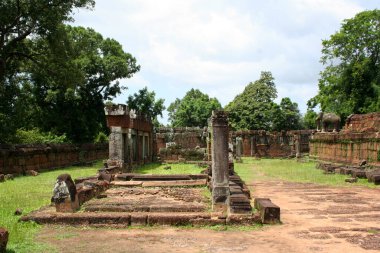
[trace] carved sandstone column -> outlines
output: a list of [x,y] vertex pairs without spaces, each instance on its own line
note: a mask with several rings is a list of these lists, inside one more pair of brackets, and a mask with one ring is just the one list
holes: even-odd
[[229,197],[230,193],[229,191],[228,162],[228,122],[227,115],[222,111],[217,111],[212,113],[211,120],[211,143],[212,165],[212,198],[213,210],[225,210],[229,201]]

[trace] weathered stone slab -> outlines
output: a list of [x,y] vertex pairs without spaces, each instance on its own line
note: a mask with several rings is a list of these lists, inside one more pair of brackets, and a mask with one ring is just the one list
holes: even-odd
[[135,176],[139,174],[133,173],[122,173],[120,174],[115,174],[114,179],[116,181],[126,181],[130,180]]
[[271,200],[267,198],[255,198],[254,203],[255,209],[259,210],[260,214],[261,222],[264,224],[268,224],[279,223],[280,221],[280,207],[271,202]]
[[352,171],[352,177],[359,178],[367,178],[365,170],[356,169]]
[[185,180],[167,181],[151,181],[143,182],[142,186],[145,187],[162,187],[167,186],[165,187],[172,186],[206,186],[207,182],[207,180],[205,179],[200,179],[198,180]]
[[227,217],[226,222],[226,224],[231,225],[251,225],[253,224],[261,221],[259,215],[247,214],[231,214]]
[[5,175],[4,174],[0,174],[0,182],[4,182],[5,180]]
[[345,182],[351,183],[355,183],[359,180],[356,178],[348,178],[344,180],[346,181]]
[[152,213],[148,215],[148,225],[186,225],[191,224],[191,221],[197,219],[201,218],[204,219],[210,219],[211,215],[207,213],[156,213]]
[[188,175],[143,175],[139,174],[141,175],[136,175],[130,180],[137,181],[172,181],[187,180],[191,180],[190,176]]
[[372,180],[375,185],[380,185],[380,174],[376,174],[372,175]]
[[112,186],[117,187],[141,187],[143,183],[142,181],[113,181],[109,184]]
[[6,248],[8,241],[9,234],[7,230],[3,228],[0,228],[0,253],[4,253],[6,252]]
[[96,176],[82,177],[74,179],[74,183],[77,184],[85,182],[83,181],[92,180],[97,180],[98,176],[94,175]]
[[143,226],[147,225],[147,223],[148,215],[143,213],[131,213],[131,226]]

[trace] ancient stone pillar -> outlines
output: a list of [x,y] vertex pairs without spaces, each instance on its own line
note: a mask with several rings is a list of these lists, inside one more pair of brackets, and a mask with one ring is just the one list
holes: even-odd
[[214,111],[211,117],[211,143],[212,165],[212,198],[213,210],[225,210],[229,201],[229,194],[230,196],[229,188],[228,165],[229,165],[228,154],[228,121],[227,116],[224,111]]
[[111,132],[109,136],[109,164],[119,166],[121,169],[123,166],[123,141],[122,128],[120,127],[114,127],[114,126],[110,128]]

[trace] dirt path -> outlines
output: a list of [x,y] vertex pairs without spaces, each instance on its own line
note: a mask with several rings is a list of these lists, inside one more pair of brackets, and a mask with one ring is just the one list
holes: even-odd
[[53,244],[62,252],[161,252],[165,253],[176,252],[182,253],[205,252],[213,253],[226,252],[364,252],[380,252],[380,189],[371,190],[357,187],[349,188],[338,188],[308,184],[293,183],[276,181],[255,181],[251,184],[254,196],[271,198],[273,202],[281,207],[282,225],[266,226],[256,231],[215,231],[207,229],[180,229],[171,227],[165,228],[141,229],[81,229],[68,227],[64,229],[46,226],[38,238],[41,241]]

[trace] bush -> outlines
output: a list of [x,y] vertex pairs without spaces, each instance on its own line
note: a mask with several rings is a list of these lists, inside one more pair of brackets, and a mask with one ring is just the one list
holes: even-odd
[[16,143],[23,144],[34,144],[61,143],[68,143],[69,141],[66,136],[65,134],[59,136],[54,134],[50,132],[41,132],[38,128],[34,128],[30,130],[20,129],[16,130],[16,134],[15,139],[16,139]]
[[103,132],[99,132],[97,136],[95,137],[94,142],[95,143],[104,143],[108,142],[108,136]]

